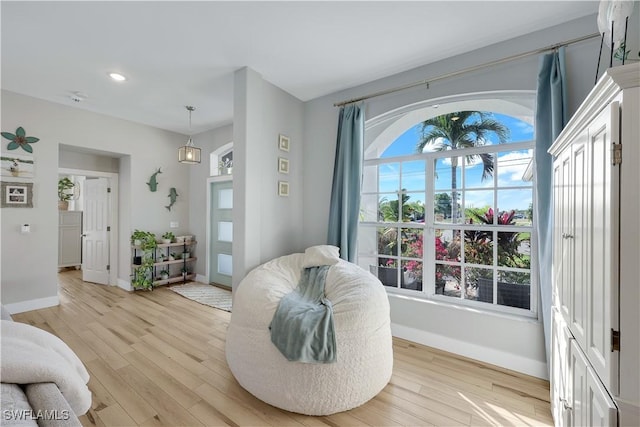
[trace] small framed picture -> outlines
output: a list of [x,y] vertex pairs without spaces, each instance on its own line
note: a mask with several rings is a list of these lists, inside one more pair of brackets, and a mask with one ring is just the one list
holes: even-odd
[[33,183],[11,182],[1,182],[1,195],[0,206],[4,208],[8,207],[29,208],[33,208],[32,191]]
[[4,151],[0,157],[1,165],[0,175],[3,176],[15,178],[34,178],[34,161],[33,156],[22,155],[11,153],[4,153]]
[[289,195],[289,183],[286,181],[279,181],[278,184],[278,195],[284,197],[288,197]]
[[289,172],[289,161],[287,158],[279,157],[278,160],[278,171],[279,173],[288,174]]
[[282,134],[280,134],[279,137],[279,149],[283,151],[289,152],[290,148],[290,141],[289,137]]

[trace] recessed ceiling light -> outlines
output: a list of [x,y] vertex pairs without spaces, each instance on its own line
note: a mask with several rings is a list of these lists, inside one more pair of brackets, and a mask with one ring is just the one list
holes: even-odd
[[124,75],[114,72],[112,72],[108,74],[110,78],[116,81],[121,82],[126,80],[126,78]]

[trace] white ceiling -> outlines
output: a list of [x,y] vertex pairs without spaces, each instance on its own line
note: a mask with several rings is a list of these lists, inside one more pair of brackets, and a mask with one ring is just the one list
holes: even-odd
[[[92,2],[17,2],[1,1],[1,65],[2,89],[182,133],[188,133],[188,116],[184,106],[193,104],[193,134],[232,122],[233,96],[233,71],[248,65],[269,81],[305,101],[475,49],[598,12],[598,1],[450,1],[262,2]],[[129,77],[125,83],[115,83],[106,76],[109,71],[117,71]],[[77,91],[87,94],[86,100],[76,104],[69,96]]]

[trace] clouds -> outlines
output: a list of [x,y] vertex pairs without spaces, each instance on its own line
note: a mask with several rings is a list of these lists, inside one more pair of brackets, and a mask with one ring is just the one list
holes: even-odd
[[529,163],[532,159],[532,150],[527,150],[525,151],[516,151],[501,155],[498,156],[497,168],[498,178],[498,185],[501,186],[528,185],[521,179]]

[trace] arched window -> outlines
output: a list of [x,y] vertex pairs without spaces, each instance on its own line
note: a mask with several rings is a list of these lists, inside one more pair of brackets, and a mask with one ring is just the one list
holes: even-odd
[[376,275],[390,291],[528,315],[535,315],[537,288],[532,272],[533,211],[534,191],[531,180],[524,175],[533,158],[533,93],[474,94],[466,98],[446,99],[411,106],[368,121],[358,246],[358,263]]
[[233,142],[229,142],[210,153],[210,176],[230,175],[232,174],[233,158]]

